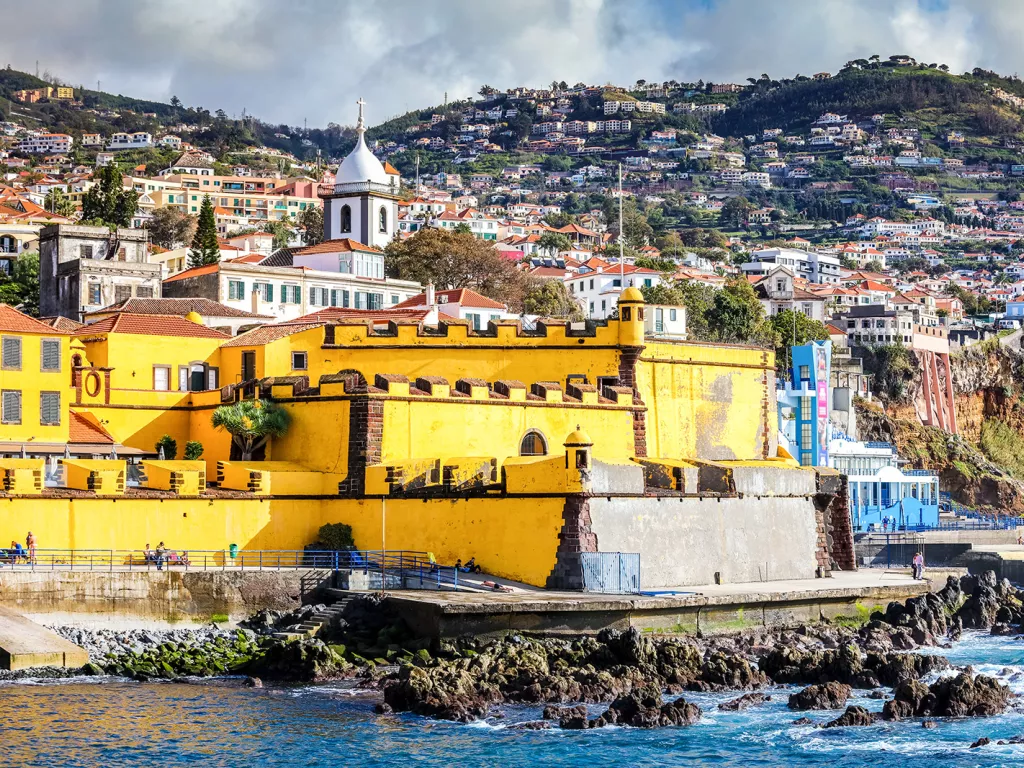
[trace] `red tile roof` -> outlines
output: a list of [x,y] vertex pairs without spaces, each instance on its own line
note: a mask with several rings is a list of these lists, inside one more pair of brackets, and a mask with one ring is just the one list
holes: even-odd
[[274,315],[261,315],[231,307],[207,298],[131,298],[105,308],[87,313],[86,316],[118,312],[143,315],[166,315],[182,317],[193,311],[204,317],[231,317],[270,320],[275,320]]
[[141,335],[223,339],[231,339],[229,335],[178,316],[168,315],[146,315],[120,312],[110,317],[84,326],[74,334],[80,337],[108,333],[119,333]]
[[359,251],[364,252],[381,253],[380,250],[374,247],[368,246],[350,238],[340,238],[324,241],[318,244],[298,249],[293,252],[293,256],[324,253],[333,253]]
[[94,422],[90,414],[84,414],[71,410],[69,424],[69,442],[73,444],[80,443],[95,444],[100,443],[113,444],[114,440],[99,423]]
[[189,278],[196,277],[217,272],[220,267],[219,262],[188,269],[167,278],[163,280],[164,283],[173,282]]
[[294,322],[261,326],[238,335],[221,347],[239,347],[260,346],[294,334],[325,325],[324,321],[304,322]]
[[[468,288],[464,288],[436,292],[435,301],[439,304],[457,304],[461,306],[497,309],[506,309],[505,305],[484,296]],[[395,305],[394,309],[404,309],[422,306],[426,306],[426,294],[422,293]]]
[[65,335],[64,333],[48,325],[25,314],[6,304],[0,304],[0,332],[23,333],[46,335]]
[[63,333],[70,334],[76,331],[85,324],[62,316],[53,316],[55,317],[40,318],[41,322]]

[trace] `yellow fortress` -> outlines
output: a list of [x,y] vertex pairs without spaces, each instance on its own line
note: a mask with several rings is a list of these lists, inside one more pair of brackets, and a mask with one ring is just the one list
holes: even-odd
[[[256,328],[232,337],[202,325],[201,318],[118,314],[90,325],[41,323],[0,304],[0,342],[2,346],[0,444],[0,535],[19,540],[31,528],[42,548],[136,549],[153,540],[184,550],[260,549],[299,550],[314,541],[321,524],[351,524],[358,548],[432,552],[442,564],[475,556],[487,572],[539,586],[583,588],[586,553],[639,553],[644,588],[811,577],[845,562],[845,497],[838,475],[804,468],[776,454],[774,353],[758,348],[644,338],[644,298],[630,287],[619,298],[619,319],[573,323],[541,320],[533,331],[514,321],[496,321],[480,332],[456,319],[430,327],[379,311],[354,319],[352,310]],[[290,429],[244,462],[227,433],[211,426],[212,413],[223,404],[270,397],[291,413]],[[157,443],[163,435],[204,446],[200,463],[158,458]]]

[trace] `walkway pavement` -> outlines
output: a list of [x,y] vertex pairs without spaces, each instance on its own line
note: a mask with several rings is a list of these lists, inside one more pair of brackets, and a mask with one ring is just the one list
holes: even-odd
[[50,666],[70,668],[81,667],[89,661],[88,653],[83,649],[65,640],[50,630],[10,610],[0,607],[0,669],[15,670],[40,666]]
[[[492,592],[431,592],[415,590],[398,590],[389,592],[395,597],[441,605],[447,610],[458,612],[493,611],[502,609],[521,611],[533,608],[547,610],[583,610],[632,609],[739,603],[776,602],[828,598],[870,596],[880,598],[903,599],[930,591],[931,581],[914,581],[908,570],[861,569],[855,572],[838,572],[832,578],[692,586],[643,595],[620,595],[549,591],[485,575],[478,575],[473,579],[494,580],[502,584],[512,584],[516,588],[512,593]],[[942,587],[947,572],[933,572],[934,588]]]

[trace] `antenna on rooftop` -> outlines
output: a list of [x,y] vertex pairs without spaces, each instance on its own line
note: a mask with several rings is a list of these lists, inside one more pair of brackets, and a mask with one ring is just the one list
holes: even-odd
[[417,195],[420,187],[419,178],[419,171],[420,157],[417,151],[415,160],[416,160],[415,166],[416,170],[415,175],[415,189]]

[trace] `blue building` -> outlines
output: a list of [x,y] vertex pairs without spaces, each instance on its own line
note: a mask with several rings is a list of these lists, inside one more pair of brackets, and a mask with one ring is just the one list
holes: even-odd
[[803,466],[828,466],[828,451],[831,429],[829,418],[830,390],[831,340],[813,342],[791,348],[791,364],[788,381],[780,378],[777,384],[777,402],[780,446]]
[[850,514],[854,531],[889,530],[938,526],[939,520],[939,487],[937,474],[928,470],[900,470],[901,462],[892,444],[858,442],[830,423],[830,415],[833,393],[830,383],[831,341],[819,341],[791,348],[791,366],[787,377],[780,377],[777,387],[779,446],[803,466],[830,466],[848,477]]
[[939,522],[939,483],[937,474],[929,470],[901,470],[895,448],[887,443],[853,441],[843,436],[832,440],[830,446],[830,466],[848,477],[849,505],[854,532],[874,530],[898,530],[937,526]]

